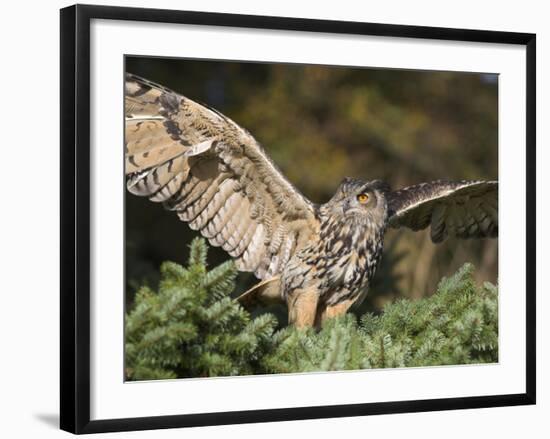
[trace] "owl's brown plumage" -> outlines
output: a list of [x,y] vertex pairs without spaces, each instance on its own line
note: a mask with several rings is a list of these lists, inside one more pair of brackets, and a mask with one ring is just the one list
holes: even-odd
[[341,314],[365,295],[381,255],[385,227],[408,227],[416,231],[431,226],[432,240],[437,243],[449,236],[464,238],[495,237],[498,233],[497,182],[448,182],[440,181],[413,186],[393,192],[384,182],[345,179],[332,199],[323,205],[314,205],[291,184],[248,132],[220,113],[147,80],[128,74],[126,78],[125,113],[125,165],[128,191],[163,204],[208,239],[211,245],[220,246],[233,257],[239,270],[253,272],[262,282],[241,297],[242,304],[265,300],[283,301],[288,305],[290,322],[300,326],[319,324],[326,318]]
[[210,244],[221,247],[234,257],[239,270],[253,272],[260,280],[280,273],[292,255],[302,247],[318,230],[315,208],[294,186],[289,183],[251,135],[228,118],[215,111],[140,78],[128,75],[126,82],[125,112],[126,118],[126,169],[128,190],[133,194],[149,197],[152,201],[161,202],[209,240]]

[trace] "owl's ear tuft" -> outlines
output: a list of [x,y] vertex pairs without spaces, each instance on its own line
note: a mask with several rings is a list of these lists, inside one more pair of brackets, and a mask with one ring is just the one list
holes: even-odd
[[391,192],[391,187],[387,182],[380,180],[372,180],[368,185],[369,189],[377,190],[385,195],[386,195]]
[[350,183],[353,179],[350,177],[344,177],[340,184],[342,186]]

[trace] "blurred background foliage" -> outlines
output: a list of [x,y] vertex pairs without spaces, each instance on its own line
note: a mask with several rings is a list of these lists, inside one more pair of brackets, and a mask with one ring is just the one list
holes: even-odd
[[[290,181],[315,203],[327,202],[344,176],[386,180],[394,188],[442,178],[455,179],[498,179],[498,76],[490,74],[398,70],[308,65],[275,64],[134,57],[126,57],[126,70],[163,85],[192,99],[205,103],[223,113],[251,132],[265,148]],[[435,290],[440,279],[453,273],[467,261],[477,266],[476,280],[496,283],[498,260],[497,240],[449,240],[439,245],[432,245],[428,231],[418,232],[391,229],[386,235],[385,252],[374,283],[365,301],[356,312],[360,315],[367,311],[377,312],[388,302],[400,298],[419,298]],[[187,253],[187,246],[197,234],[159,205],[126,193],[126,253],[127,305],[131,305],[138,285],[157,286],[160,263],[168,260],[182,264]],[[240,273],[235,294],[241,293],[256,282],[252,274]],[[229,258],[222,249],[211,249],[211,259],[213,266]],[[284,325],[284,312],[280,310],[276,313]]]

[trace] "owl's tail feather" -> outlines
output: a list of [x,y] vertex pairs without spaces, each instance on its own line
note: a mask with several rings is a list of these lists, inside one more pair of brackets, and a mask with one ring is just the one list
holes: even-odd
[[275,304],[284,304],[284,301],[280,293],[280,276],[276,276],[260,282],[238,297],[236,299],[239,303],[242,306],[246,309],[251,309],[261,305],[263,306]]

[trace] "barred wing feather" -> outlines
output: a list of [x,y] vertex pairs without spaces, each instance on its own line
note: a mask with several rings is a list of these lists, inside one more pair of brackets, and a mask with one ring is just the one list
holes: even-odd
[[396,228],[401,227],[407,227],[416,231],[424,229],[431,225],[431,238],[433,242],[441,242],[449,236],[465,239],[473,238],[498,237],[498,181],[465,181],[451,182],[441,180],[407,187],[390,193],[388,197],[389,225]]
[[220,113],[150,81],[128,74],[125,87],[125,163],[128,190],[135,195],[144,196],[155,202],[162,202],[167,209],[174,210],[183,221],[206,237],[212,245],[221,247],[234,257],[239,270],[254,272],[259,279],[266,279],[278,274],[291,256],[306,244],[319,225],[315,215],[315,208],[282,174],[262,148],[248,132]]

